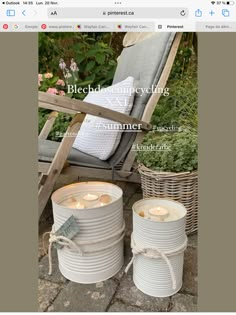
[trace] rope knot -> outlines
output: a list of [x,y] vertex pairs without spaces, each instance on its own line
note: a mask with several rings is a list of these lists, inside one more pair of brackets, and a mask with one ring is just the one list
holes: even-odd
[[50,235],[49,238],[49,243],[52,243],[57,242],[57,238],[55,233],[53,232],[52,232],[48,235]]
[[172,256],[177,255],[181,253],[186,249],[187,245],[187,236],[184,242],[180,247],[175,249],[171,251],[165,252],[160,249],[156,247],[154,248],[150,247],[144,247],[139,244],[137,244],[134,240],[133,233],[131,236],[131,245],[133,256],[131,260],[127,266],[125,270],[126,274],[129,270],[134,261],[136,256],[141,254],[146,256],[150,258],[157,258],[161,257],[165,262],[169,270],[171,276],[172,282],[172,286],[173,290],[175,290],[177,286],[175,274],[173,268],[169,259],[168,256]]
[[[62,235],[57,235],[53,224],[51,232],[48,232],[44,233],[43,238],[43,247],[46,254],[46,252],[44,244],[44,239],[47,234],[49,234],[49,245],[48,249],[49,269],[49,273],[47,274],[51,275],[52,273],[52,247],[54,243],[64,246],[72,250],[74,249],[79,255],[83,256],[83,254],[97,252],[109,249],[113,247],[123,239],[125,235],[125,224],[124,220],[123,223],[121,227],[116,231],[108,236],[95,240],[80,241],[76,240],[76,242]],[[83,250],[79,247],[81,246],[88,245],[101,244],[106,241],[109,240],[113,239],[114,237],[118,237],[117,239],[113,241],[109,244],[104,245],[106,246],[100,246],[99,248],[87,249]]]
[[51,275],[52,273],[52,249],[53,243],[56,243],[60,245],[68,247],[68,248],[76,250],[82,257],[83,253],[79,246],[73,241],[70,239],[62,235],[56,235],[55,230],[53,225],[52,228],[51,232],[47,232],[45,233],[43,238],[44,238],[46,234],[49,234],[49,243],[48,252],[49,266],[49,270],[48,274]]

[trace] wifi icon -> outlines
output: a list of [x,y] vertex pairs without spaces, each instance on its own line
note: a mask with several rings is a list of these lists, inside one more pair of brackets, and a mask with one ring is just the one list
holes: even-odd
[[214,5],[216,2],[214,1],[210,2]]

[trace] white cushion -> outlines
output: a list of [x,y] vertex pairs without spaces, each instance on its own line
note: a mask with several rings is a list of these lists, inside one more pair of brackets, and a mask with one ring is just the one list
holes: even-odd
[[[118,124],[117,122],[87,114],[82,124],[79,132],[72,147],[83,152],[98,158],[101,160],[107,160],[115,151],[120,141],[120,139],[123,131],[111,129],[110,127]],[[134,77],[129,77],[123,81],[101,90],[97,92],[91,92],[85,97],[84,101],[114,110],[115,111],[129,115],[133,105],[134,95]]]

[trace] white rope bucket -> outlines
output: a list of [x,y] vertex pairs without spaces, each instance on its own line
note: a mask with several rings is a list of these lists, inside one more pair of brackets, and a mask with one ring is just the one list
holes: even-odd
[[[179,291],[182,285],[182,280],[184,256],[184,251],[187,245],[187,238],[185,233],[186,209],[182,204],[174,201],[163,199],[151,198],[138,201],[133,205],[133,232],[131,241],[131,245],[133,253],[133,259],[127,267],[127,271],[133,262],[133,280],[137,288],[149,295],[156,297],[166,297],[174,294]],[[147,210],[150,215],[151,209],[158,209],[162,209],[157,211],[160,216],[146,216]],[[168,220],[168,216],[167,212],[171,214]]]
[[[117,186],[113,184],[102,182],[82,182],[63,187],[54,192],[52,196],[54,223],[54,230],[57,231],[73,214],[79,227],[79,232],[72,240],[72,246],[70,240],[61,238],[52,233],[50,239],[51,243],[56,242],[64,246],[57,250],[59,263],[59,268],[62,274],[69,280],[80,283],[96,283],[110,278],[120,270],[123,264],[123,244],[124,230],[122,190]],[[83,203],[79,201],[80,209],[74,203],[75,197],[81,198],[88,195],[88,199],[85,200],[86,208],[83,208]],[[97,200],[93,200],[94,196],[100,196],[98,200],[102,200],[99,205],[96,204]],[[104,199],[109,195],[111,199],[107,204]]]

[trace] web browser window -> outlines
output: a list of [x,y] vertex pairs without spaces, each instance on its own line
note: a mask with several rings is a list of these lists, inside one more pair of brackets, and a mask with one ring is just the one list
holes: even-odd
[[38,296],[38,312],[53,312],[196,312],[198,308],[198,279],[199,183],[198,143],[199,127],[199,87],[198,72],[200,47],[199,33],[236,33],[236,1],[173,1],[95,0],[41,1],[0,1],[0,47],[6,47],[2,40],[19,38],[16,47],[21,48],[23,37],[28,40],[25,50],[37,49],[25,67],[34,69],[34,82],[21,93],[37,93],[38,151],[38,208],[33,210],[37,212],[39,233],[38,245],[39,277]]
[[0,13],[1,31],[6,32],[16,31],[19,32],[38,32],[61,31],[65,32],[99,31],[139,31],[144,32],[153,31],[158,32],[165,31],[184,31],[189,32],[193,31],[230,32],[235,32],[235,21],[236,17],[234,1],[207,1],[199,0],[197,3],[193,1],[182,1],[174,2],[169,0],[165,1],[145,1],[145,3],[130,0],[128,1],[106,1],[96,2],[89,0],[87,1],[1,1],[0,6]]

